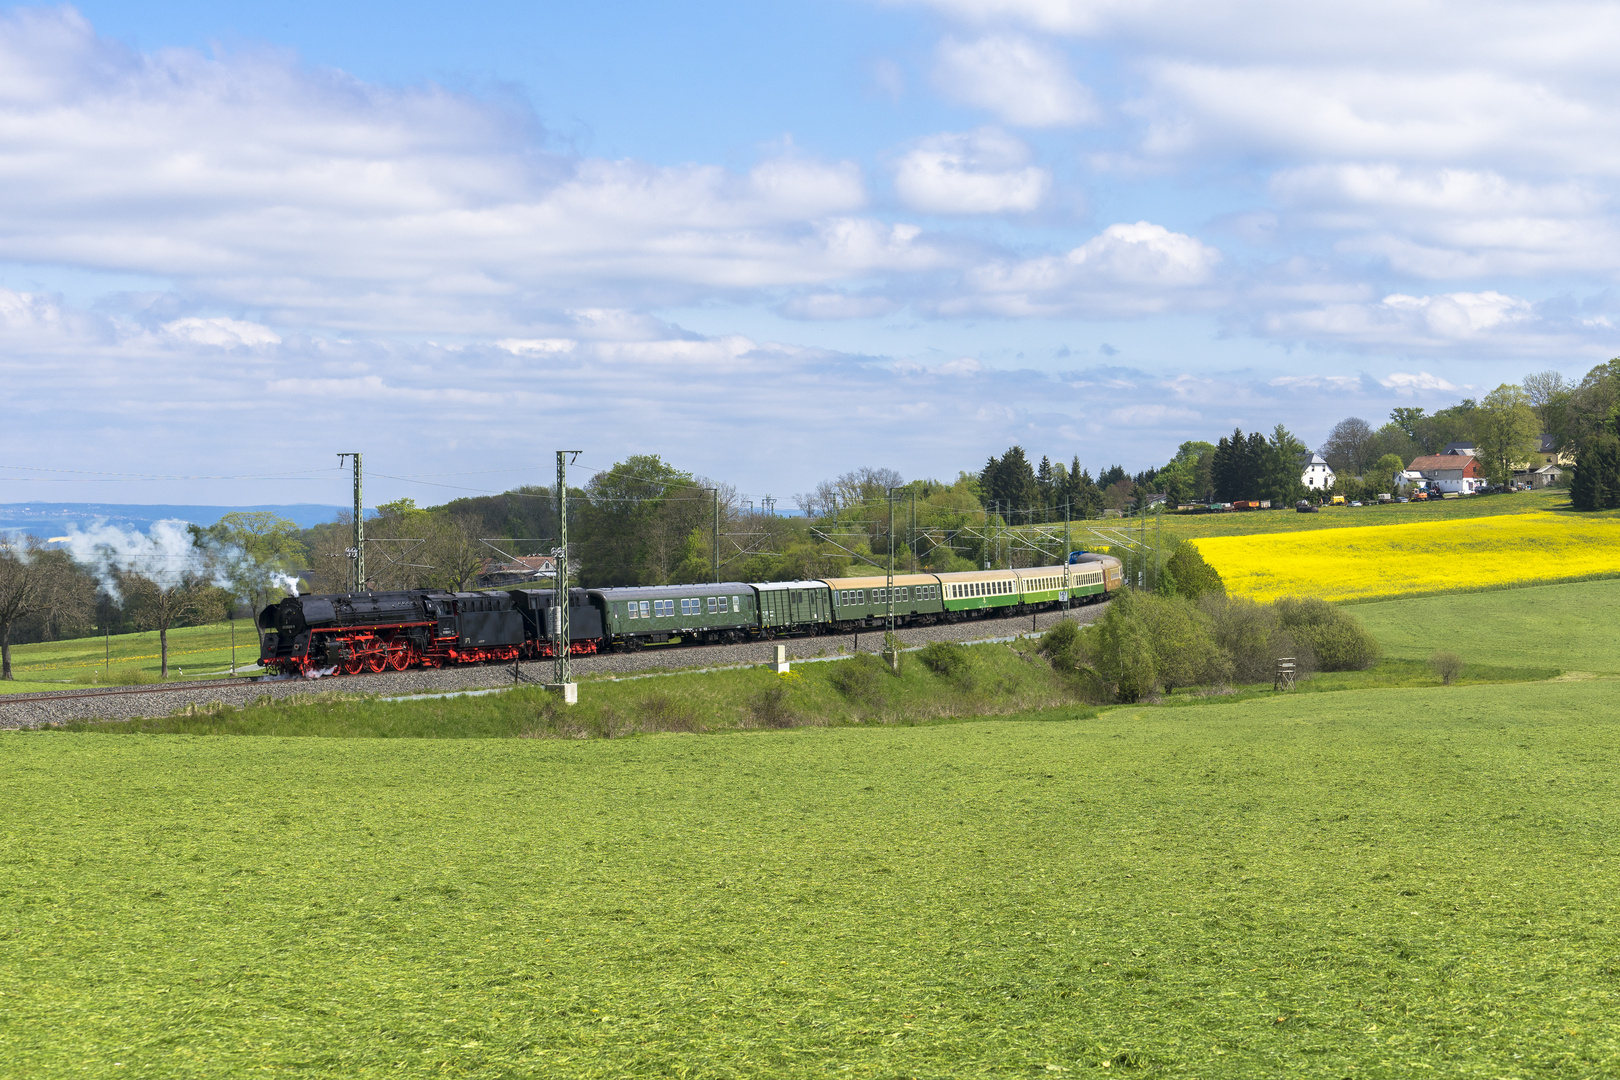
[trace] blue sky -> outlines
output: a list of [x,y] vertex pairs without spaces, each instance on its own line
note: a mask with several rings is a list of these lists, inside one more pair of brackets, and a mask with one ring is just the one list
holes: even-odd
[[552,448],[582,447],[581,478],[631,453],[655,453],[758,496],[781,499],[860,464],[944,477],[1012,444],[1096,468],[1161,464],[1182,440],[1284,423],[1313,445],[1346,414],[1380,422],[1395,405],[1440,406],[1549,367],[1574,377],[1620,351],[1616,326],[1615,5],[1137,0],[836,0],[755,4],[98,3],[0,10],[0,368],[0,501],[345,502],[335,452],[363,449],[376,500],[411,494],[421,502],[547,479]]

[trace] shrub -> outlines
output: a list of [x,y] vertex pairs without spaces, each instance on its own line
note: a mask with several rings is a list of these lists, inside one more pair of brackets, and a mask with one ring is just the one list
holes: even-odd
[[884,679],[890,674],[881,660],[871,654],[860,653],[848,660],[835,663],[828,680],[836,690],[847,699],[858,704],[874,707],[882,705],[886,700]]
[[1175,593],[1192,601],[1209,594],[1225,595],[1225,584],[1218,572],[1205,560],[1195,543],[1183,540],[1177,543],[1164,567],[1171,581]]
[[1214,640],[1229,661],[1232,680],[1241,683],[1259,683],[1272,681],[1277,659],[1294,657],[1298,676],[1308,675],[1316,670],[1315,657],[1311,648],[1282,626],[1275,606],[1258,604],[1246,598],[1207,594],[1199,602],[1200,609],[1210,619]]
[[[958,644],[944,641],[935,641],[930,643],[917,654],[918,659],[924,666],[937,675],[952,678],[958,677],[965,673],[969,665],[969,656],[966,648]],[[1063,624],[1073,626],[1072,622]]]
[[[1041,636],[1036,649],[1037,653],[1046,658],[1053,668],[1061,672],[1072,672],[1081,665],[1082,643],[1081,627],[1074,620],[1064,619]],[[925,649],[923,656],[930,651]]]
[[1319,671],[1365,670],[1381,659],[1381,649],[1377,642],[1347,610],[1318,599],[1286,597],[1275,602],[1279,625],[1292,633],[1296,641],[1309,647]]
[[1138,606],[1149,633],[1149,638],[1155,658],[1156,683],[1169,693],[1176,687],[1227,681],[1231,674],[1230,662],[1214,641],[1208,617],[1182,597],[1142,597]]
[[772,728],[786,728],[794,725],[797,719],[788,707],[788,687],[779,682],[767,687],[749,701],[748,706],[749,715],[757,725]]
[[1230,663],[1212,639],[1208,618],[1186,599],[1178,597],[1157,597],[1127,590],[1109,604],[1109,609],[1090,635],[1078,635],[1076,651],[1087,646],[1093,657],[1091,668],[1111,688],[1118,701],[1138,701],[1163,689],[1222,681],[1230,677]]
[[643,730],[659,732],[697,732],[702,730],[695,712],[669,695],[657,694],[642,700],[640,707]]
[[1431,656],[1429,663],[1431,667],[1442,681],[1443,685],[1450,685],[1461,675],[1464,665],[1462,660],[1455,652],[1445,651],[1438,651]]

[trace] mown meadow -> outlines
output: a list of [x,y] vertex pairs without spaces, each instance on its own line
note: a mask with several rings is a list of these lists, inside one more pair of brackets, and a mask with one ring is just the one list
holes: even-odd
[[1483,665],[1546,665],[1572,672],[1620,673],[1620,579],[1527,588],[1441,595],[1354,605],[1350,609],[1380,641],[1388,657],[1410,660],[1426,660],[1438,647],[1452,650],[1467,661]]
[[7,1075],[227,1076],[259,1071],[296,1076],[956,1076],[1107,1075],[1329,1077],[1607,1075],[1620,1065],[1620,933],[1612,912],[1620,809],[1614,769],[1620,717],[1613,681],[1587,681],[1306,695],[1088,713],[1066,707],[1001,721],[581,740],[399,740],[97,736],[56,732],[5,736],[0,857],[0,1071]]
[[[69,685],[138,685],[158,682],[161,668],[159,642],[156,630],[106,637],[90,637],[12,646],[15,681],[0,681],[0,694],[64,689]],[[239,670],[254,668],[260,651],[256,630],[249,619],[190,627],[175,627],[168,632],[170,680],[181,681],[196,677],[219,678],[229,675],[233,653]]]

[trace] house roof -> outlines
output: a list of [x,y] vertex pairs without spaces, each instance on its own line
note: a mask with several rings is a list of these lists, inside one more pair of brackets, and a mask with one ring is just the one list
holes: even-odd
[[1307,467],[1315,465],[1327,465],[1326,460],[1318,453],[1312,453],[1306,463]]
[[1427,471],[1448,471],[1466,469],[1468,464],[1476,459],[1471,455],[1459,455],[1447,453],[1435,455],[1426,455],[1415,458],[1408,467],[1408,471],[1422,472]]
[[1454,455],[1477,456],[1477,445],[1471,441],[1450,442],[1443,451],[1441,455]]

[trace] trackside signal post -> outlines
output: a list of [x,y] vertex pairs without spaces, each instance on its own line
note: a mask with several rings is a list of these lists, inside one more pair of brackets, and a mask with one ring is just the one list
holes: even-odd
[[553,681],[548,688],[558,692],[565,704],[577,704],[577,685],[571,680],[570,591],[568,563],[567,466],[580,451],[558,450],[556,454],[558,526],[558,547],[553,549],[554,565],[554,590],[552,608],[554,615],[553,657],[554,663]]
[[341,468],[344,458],[353,458],[353,545],[346,553],[353,563],[353,592],[357,593],[365,591],[364,539],[364,517],[362,493],[362,455],[358,452],[352,453],[338,453]]

